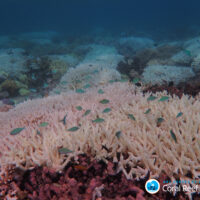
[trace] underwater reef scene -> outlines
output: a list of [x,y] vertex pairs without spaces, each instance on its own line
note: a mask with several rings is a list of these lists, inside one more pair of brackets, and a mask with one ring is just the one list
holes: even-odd
[[[147,200],[200,200],[200,43],[199,2],[192,0],[190,2],[171,0],[167,2],[141,0],[141,1],[104,0],[68,1],[18,1],[9,0],[5,2],[0,2],[0,21],[2,27],[0,31],[0,200]],[[7,14],[8,9],[11,14]]]

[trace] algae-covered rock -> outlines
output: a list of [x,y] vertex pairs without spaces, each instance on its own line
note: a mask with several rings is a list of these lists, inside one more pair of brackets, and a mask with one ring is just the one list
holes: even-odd
[[56,80],[60,78],[68,69],[69,68],[69,64],[67,64],[67,63],[60,60],[53,60],[50,65],[50,69],[52,74],[53,79]]
[[28,86],[25,84],[19,81],[15,81],[15,82],[17,86],[17,88],[21,89],[22,88],[28,89]]
[[27,89],[23,88],[22,87],[19,91],[20,96],[26,96],[30,94],[30,91]]
[[9,95],[13,96],[17,94],[19,88],[18,85],[17,85],[15,80],[10,80],[8,79],[4,81],[0,86],[0,87],[2,91],[6,91],[10,94]]
[[28,83],[28,78],[26,74],[20,74],[18,77],[19,81],[26,84]]
[[5,71],[1,70],[0,71],[0,83],[1,83],[7,79],[8,75]]

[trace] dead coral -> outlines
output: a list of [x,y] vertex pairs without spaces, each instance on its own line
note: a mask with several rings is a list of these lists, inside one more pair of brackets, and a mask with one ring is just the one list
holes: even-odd
[[[114,173],[113,166],[114,166],[112,162],[108,162],[106,165],[104,162],[91,161],[90,158],[84,155],[80,155],[78,161],[71,161],[66,167],[62,173],[58,173],[54,170],[43,167],[38,167],[30,171],[28,171],[18,179],[16,177],[12,179],[12,184],[14,184],[16,192],[15,193],[19,200],[27,198],[31,200],[50,200],[64,199],[73,200],[71,199],[94,200],[101,199],[103,200],[116,199],[145,200],[144,195],[144,191],[135,185],[134,181],[127,180],[123,173]],[[4,186],[1,184],[0,189],[4,190],[4,195],[2,192],[2,197],[5,197],[5,193],[10,194],[12,185],[8,186],[4,182]],[[81,166],[86,166],[86,169],[81,168]],[[12,174],[16,174],[13,171]]]

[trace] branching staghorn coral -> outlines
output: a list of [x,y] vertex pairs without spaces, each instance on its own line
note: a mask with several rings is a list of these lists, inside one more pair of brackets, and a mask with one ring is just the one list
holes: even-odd
[[[114,162],[118,162],[118,171],[123,171],[127,178],[132,179],[135,175],[138,179],[144,176],[149,172],[152,178],[158,178],[161,173],[165,173],[171,180],[198,180],[200,175],[200,114],[199,116],[200,104],[199,97],[195,98],[189,97],[185,95],[180,99],[175,96],[167,96],[166,92],[157,93],[152,97],[150,93],[144,94],[132,84],[117,82],[104,87],[89,89],[84,93],[78,93],[72,92],[42,99],[32,100],[20,104],[15,108],[6,113],[0,113],[0,134],[2,138],[0,142],[0,162],[3,167],[12,164],[24,169],[28,169],[37,165],[44,165],[61,171],[73,156],[76,160],[78,155],[82,153],[89,155],[94,159],[107,161],[108,158],[112,158]],[[12,131],[19,127],[24,128],[17,134],[11,134]]]

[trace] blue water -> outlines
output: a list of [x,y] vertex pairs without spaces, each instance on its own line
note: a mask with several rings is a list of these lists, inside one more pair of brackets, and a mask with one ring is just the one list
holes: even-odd
[[[163,81],[174,82],[186,81],[200,72],[199,64],[200,40],[200,14],[199,10],[200,4],[200,0],[167,0],[165,1],[159,0],[47,0],[0,0],[0,100],[6,98],[23,97],[32,98],[39,97],[34,93],[44,96],[48,95],[58,84],[64,75],[70,67],[78,67],[85,58],[90,66],[96,60],[94,66],[98,65],[102,67],[102,60],[100,63],[98,58],[104,59],[103,62],[106,68],[114,68],[116,73],[120,72],[120,76],[114,75],[114,79],[120,79],[121,74],[125,75],[131,80],[135,78],[140,78],[149,83],[154,79],[159,83],[163,83]],[[170,66],[163,73],[163,65]],[[149,69],[148,66],[153,64],[157,66]],[[163,77],[156,76],[159,74],[164,74]],[[108,78],[113,79],[109,73]],[[59,93],[62,88],[60,89],[55,92]],[[177,74],[174,75],[175,68]],[[154,74],[157,78],[152,78]],[[117,59],[120,57],[125,59]],[[147,69],[147,73],[143,73]]]
[[179,37],[184,37],[193,33],[200,24],[200,14],[199,10],[200,4],[199,0],[168,0],[164,1],[158,0],[83,0],[28,0],[30,1],[24,0],[8,0],[0,2],[0,22],[1,26],[0,30],[0,34],[10,34],[23,32],[53,30],[70,33],[79,32],[86,33],[95,28],[96,27],[102,27],[108,30],[116,33],[123,32],[128,33],[131,31],[142,31],[153,34],[160,34],[159,36],[164,38],[169,36],[176,35]]

